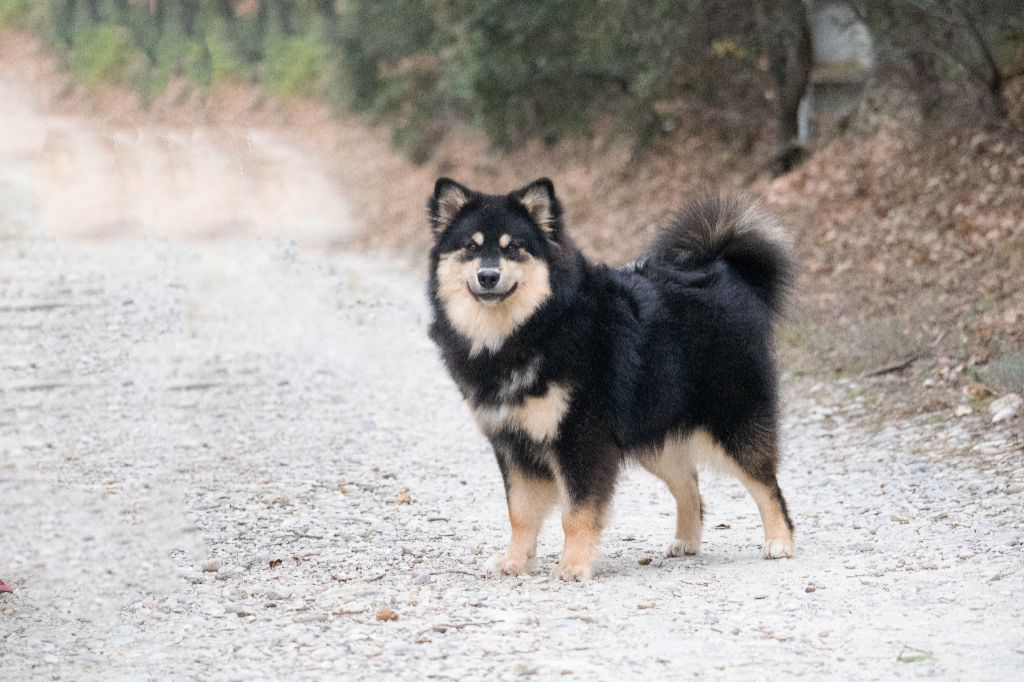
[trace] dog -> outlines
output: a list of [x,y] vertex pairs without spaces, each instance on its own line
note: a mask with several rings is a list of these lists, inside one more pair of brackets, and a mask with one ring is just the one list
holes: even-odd
[[480,194],[448,178],[438,179],[427,207],[433,235],[428,291],[434,315],[429,331],[445,364],[493,448],[504,482],[511,533],[506,551],[489,563],[499,574],[516,575],[533,571],[539,530],[550,509],[560,504],[565,546],[551,577],[578,582],[592,577],[600,537],[618,475],[625,462],[636,462],[664,481],[677,502],[676,532],[665,553],[668,557],[695,554],[701,543],[703,504],[698,488],[698,466],[707,464],[736,476],[756,502],[764,527],[763,557],[771,559],[794,556],[793,528],[777,478],[779,440],[777,378],[773,349],[773,326],[782,311],[796,264],[783,234],[772,220],[740,199],[708,195],[675,214],[641,259],[619,269],[591,262],[575,246],[563,223],[563,211],[552,182],[545,177],[506,195]]

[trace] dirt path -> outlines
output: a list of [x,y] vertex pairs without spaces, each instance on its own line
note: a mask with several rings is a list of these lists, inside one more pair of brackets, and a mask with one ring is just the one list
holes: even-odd
[[[671,498],[648,474],[632,470],[623,481],[595,581],[578,586],[544,579],[558,552],[558,524],[549,520],[540,547],[542,573],[529,578],[485,579],[481,566],[506,540],[498,469],[425,336],[426,310],[418,278],[387,259],[323,252],[312,248],[348,225],[345,207],[308,157],[263,131],[109,131],[83,121],[40,118],[24,96],[1,83],[0,194],[0,574],[16,591],[0,597],[0,666],[6,678],[139,679],[354,678],[614,678],[923,677],[1010,679],[1024,671],[1022,462],[1019,444],[999,435],[978,443],[956,425],[925,419],[868,431],[861,386],[788,380],[783,481],[798,528],[798,559],[760,561],[757,510],[736,484],[709,476],[704,488],[709,510],[702,556],[665,560],[659,552],[673,529]],[[395,622],[375,619],[384,606],[398,614]]]

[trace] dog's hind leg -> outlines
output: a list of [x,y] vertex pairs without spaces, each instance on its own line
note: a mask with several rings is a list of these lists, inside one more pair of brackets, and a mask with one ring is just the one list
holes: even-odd
[[511,536],[505,554],[492,559],[488,566],[492,571],[507,575],[519,575],[533,570],[539,533],[544,520],[557,499],[559,493],[552,477],[524,471],[514,463],[503,468],[511,532]]
[[789,516],[785,500],[777,481],[776,475],[778,464],[778,450],[777,439],[772,428],[770,436],[754,439],[752,443],[736,447],[731,457],[737,465],[737,477],[752,496],[758,508],[763,524],[765,536],[763,555],[765,559],[774,559],[792,557],[795,552],[792,523]]
[[763,555],[765,559],[775,559],[794,556],[795,550],[792,523],[788,514],[786,503],[777,481],[778,451],[777,442],[773,429],[769,435],[745,440],[726,448],[702,428],[692,433],[687,442],[695,455],[715,468],[733,474],[743,485],[755,500],[764,528],[765,540]]
[[739,478],[757,504],[764,528],[765,540],[762,556],[766,559],[776,559],[794,556],[795,548],[792,524],[788,514],[785,500],[780,489],[774,472],[755,477],[744,472]]
[[665,548],[665,556],[672,557],[697,554],[701,543],[703,512],[703,505],[698,486],[698,473],[690,454],[676,444],[669,442],[657,456],[644,456],[639,459],[640,463],[650,472],[665,482],[669,490],[675,498],[677,509],[675,538]]

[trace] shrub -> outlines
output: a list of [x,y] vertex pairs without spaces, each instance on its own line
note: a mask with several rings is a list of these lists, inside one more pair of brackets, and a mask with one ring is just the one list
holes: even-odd
[[267,48],[265,63],[265,78],[268,89],[275,94],[289,96],[314,96],[320,94],[324,88],[324,77],[328,56],[328,50],[325,44],[310,36],[292,36],[274,40]]
[[74,36],[69,56],[71,68],[76,77],[85,83],[94,84],[102,82],[111,82],[123,84],[134,84],[146,67],[146,57],[134,47],[124,27],[100,24],[82,27]]
[[21,28],[28,22],[33,5],[32,0],[0,0],[0,30],[8,28]]
[[1024,352],[1011,352],[1000,356],[990,362],[984,373],[985,382],[1002,391],[1024,394]]

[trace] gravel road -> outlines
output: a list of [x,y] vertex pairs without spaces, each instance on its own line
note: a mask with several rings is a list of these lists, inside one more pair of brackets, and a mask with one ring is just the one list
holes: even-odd
[[[165,215],[163,199],[134,196],[133,214],[92,204],[91,220],[113,211],[99,239],[69,215],[46,154],[102,149],[107,134],[86,122],[48,121],[23,103],[3,113],[21,122],[21,134],[0,139],[0,573],[16,592],[0,596],[0,669],[5,679],[246,679],[279,678],[623,679],[804,677],[1010,679],[1024,673],[1022,451],[1009,427],[980,440],[944,414],[872,428],[862,385],[787,377],[782,482],[797,528],[798,558],[768,562],[760,560],[760,525],[753,502],[734,481],[705,477],[706,539],[700,556],[665,560],[659,553],[674,529],[674,503],[657,481],[641,470],[629,471],[621,484],[595,579],[582,585],[547,580],[558,551],[560,528],[552,518],[542,535],[536,577],[487,578],[482,567],[504,544],[507,526],[498,468],[425,336],[427,314],[419,274],[392,258],[327,252],[274,234],[302,234],[307,192],[323,210],[345,210],[310,163],[272,180],[284,196],[298,197],[268,231],[257,215],[234,215],[230,234],[161,222],[163,238],[146,216]],[[266,136],[239,134],[272,159],[302,157]],[[189,165],[174,167],[175,181],[189,186]],[[219,143],[193,134],[186,145]],[[118,191],[93,177],[100,194]],[[153,154],[137,144],[129,155]]]

